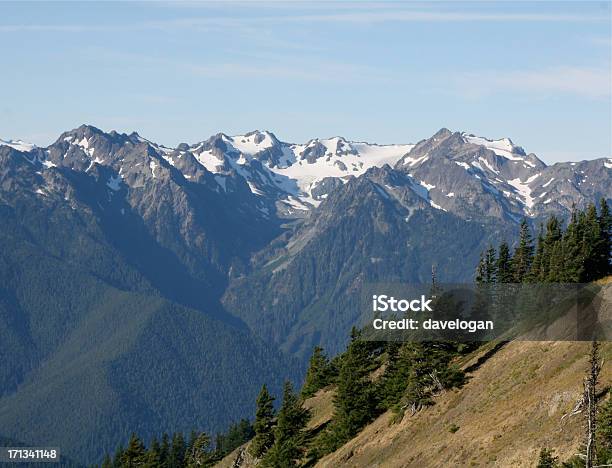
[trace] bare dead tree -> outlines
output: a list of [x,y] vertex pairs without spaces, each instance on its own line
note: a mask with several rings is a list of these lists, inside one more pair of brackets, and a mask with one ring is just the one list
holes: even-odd
[[586,449],[585,468],[594,468],[595,455],[596,451],[595,440],[597,426],[596,421],[597,412],[596,397],[596,389],[601,366],[599,355],[599,343],[593,340],[589,358],[589,364],[587,374],[584,383],[584,390],[585,418],[586,432],[585,436],[586,442]]

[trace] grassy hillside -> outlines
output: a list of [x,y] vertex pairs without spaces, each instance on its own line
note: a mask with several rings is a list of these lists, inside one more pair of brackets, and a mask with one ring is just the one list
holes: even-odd
[[[320,460],[317,467],[353,467],[496,466],[533,466],[542,447],[551,447],[564,459],[574,454],[581,441],[582,417],[578,415],[561,420],[562,416],[572,409],[581,392],[589,344],[577,342],[513,342],[502,348],[471,374],[468,382],[461,390],[444,393],[436,399],[435,405],[412,416],[407,415],[398,424],[391,424],[392,413],[388,412],[379,417],[356,437],[338,450]],[[602,371],[600,390],[612,384],[612,366],[607,364]],[[612,344],[608,343],[602,347],[602,353],[607,363],[612,359]]]

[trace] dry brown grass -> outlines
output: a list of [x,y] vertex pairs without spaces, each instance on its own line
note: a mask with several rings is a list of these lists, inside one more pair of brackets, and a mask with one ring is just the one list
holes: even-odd
[[[436,405],[396,424],[390,424],[391,414],[385,413],[339,450],[321,460],[317,467],[412,467],[467,466],[532,467],[537,459],[540,447],[552,447],[564,459],[574,454],[580,442],[582,421],[579,415],[561,421],[561,417],[572,408],[580,394],[590,344],[577,342],[514,342],[507,345],[476,370],[463,390],[446,393],[437,399]],[[607,364],[601,374],[602,387],[612,382],[612,367]],[[608,343],[602,347],[607,363],[612,359],[612,344]]]

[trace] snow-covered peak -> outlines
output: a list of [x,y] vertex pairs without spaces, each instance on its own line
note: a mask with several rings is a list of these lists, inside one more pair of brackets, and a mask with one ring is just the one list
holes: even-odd
[[470,134],[463,133],[462,136],[467,143],[483,146],[498,155],[507,159],[517,161],[524,161],[526,156],[525,151],[521,147],[514,145],[512,141],[508,138],[504,138],[496,140],[492,140]]
[[228,136],[224,134],[220,134],[223,141],[230,145],[239,152],[246,155],[254,155],[270,148],[280,143],[271,132],[265,131],[260,131],[256,130],[242,135]]
[[28,152],[37,147],[36,145],[19,140],[4,140],[0,139],[0,146],[8,146],[16,150],[24,152]]

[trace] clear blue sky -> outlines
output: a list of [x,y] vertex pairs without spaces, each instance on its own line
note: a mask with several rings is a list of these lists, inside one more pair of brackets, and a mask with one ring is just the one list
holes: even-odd
[[460,2],[398,3],[292,2],[190,3],[140,2],[0,3],[0,138],[24,139],[43,146],[53,142],[61,132],[87,122],[105,130],[134,131],[164,145],[199,141],[217,132],[236,134],[255,129],[270,129],[282,140],[294,142],[335,135],[378,143],[413,142],[429,136],[443,126],[492,138],[507,136],[548,162],[612,156],[611,75],[611,2]]

